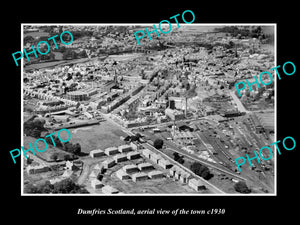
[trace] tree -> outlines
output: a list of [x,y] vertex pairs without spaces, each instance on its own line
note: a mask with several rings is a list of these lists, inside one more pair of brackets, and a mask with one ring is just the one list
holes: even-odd
[[73,152],[76,156],[77,155],[81,153],[81,147],[79,143],[76,143],[73,147]]
[[53,137],[56,147],[61,148],[63,147],[63,144],[62,143],[57,136],[54,136],[54,139]]
[[207,180],[209,180],[212,176],[213,178],[213,174],[210,173],[209,169],[205,166],[197,162],[194,162],[190,167],[191,171]]
[[46,181],[44,185],[40,186],[38,189],[39,189],[38,192],[41,193],[51,193],[51,192],[53,188],[53,185],[49,182],[51,181]]
[[177,160],[180,156],[179,157],[179,153],[175,152],[174,151],[173,156],[174,160],[177,161]]
[[183,156],[181,156],[177,161],[178,163],[183,164],[185,162],[183,158]]
[[31,164],[33,160],[29,157],[27,157],[26,161],[27,165],[30,165]]
[[32,36],[28,35],[29,36],[24,37],[24,45],[26,45],[28,43],[33,43],[34,42],[34,38]]
[[41,132],[36,126],[32,131],[31,129],[30,136],[37,138],[39,138],[41,133]]
[[70,179],[65,179],[61,181],[56,183],[52,186],[55,186],[53,187],[54,191],[57,191],[59,193],[70,193],[73,189],[77,189],[76,184]]
[[73,152],[73,146],[70,142],[66,142],[65,144],[64,142],[63,149],[68,152]]
[[58,157],[58,153],[54,152],[56,153],[51,154],[50,159],[54,161],[57,161]]
[[47,130],[44,127],[44,121],[42,121],[38,119],[32,119],[32,120],[24,122],[24,132],[27,136],[31,136],[39,139],[41,132]]
[[36,186],[31,184],[26,185],[24,188],[24,192],[27,193],[89,193],[87,190],[80,186],[76,184],[69,178],[65,179],[52,185],[49,181],[47,181],[43,184],[40,184]]
[[156,149],[161,149],[163,145],[163,140],[161,139],[156,139],[153,144]]
[[[53,135],[52,137],[56,147],[61,148],[64,146],[62,144],[58,137]],[[48,137],[45,138],[45,139],[47,143],[53,145],[54,147],[52,140],[50,136]],[[44,136],[50,135],[48,134]]]
[[183,156],[181,156],[176,152],[173,153],[174,160],[180,163],[181,164],[185,163],[184,162]]
[[64,160],[67,161],[72,160],[72,159],[71,155],[66,154],[65,156],[64,154]]
[[24,187],[24,193],[39,193],[38,190],[38,188],[34,185],[30,183],[25,186]]
[[70,49],[68,49],[64,52],[63,53],[63,59],[73,59],[77,58],[77,53],[74,51]]
[[87,51],[83,50],[82,51],[78,53],[78,55],[80,58],[84,58],[88,57],[86,52]]
[[240,181],[234,185],[234,187],[237,192],[244,193],[250,193],[251,191],[252,190],[248,188],[245,182],[241,181]]
[[233,48],[235,44],[233,43],[235,42],[229,41],[229,48]]
[[63,53],[68,49],[64,46],[60,46],[58,50],[59,52]]

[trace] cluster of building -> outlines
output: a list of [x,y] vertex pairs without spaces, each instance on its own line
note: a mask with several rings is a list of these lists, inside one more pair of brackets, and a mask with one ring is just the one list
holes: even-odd
[[[202,87],[209,89],[229,88],[239,79],[247,78],[253,74],[270,67],[271,62],[265,59],[271,58],[266,51],[254,49],[260,53],[248,54],[249,48],[244,47],[250,43],[257,45],[257,40],[236,40],[237,46],[234,53],[233,49],[228,49],[223,45],[229,43],[230,37],[221,36],[212,38],[213,42],[211,50],[193,45],[188,45],[184,48],[177,46],[158,52],[153,55],[151,53],[141,57],[138,56],[129,60],[117,57],[118,62],[109,57],[104,60],[91,60],[86,63],[81,63],[71,66],[62,66],[51,69],[41,70],[30,73],[25,73],[24,77],[30,81],[25,83],[25,94],[40,98],[44,100],[63,100],[66,104],[54,106],[50,109],[44,106],[39,110],[60,110],[72,105],[79,103],[83,111],[95,111],[99,110],[105,113],[111,113],[116,121],[126,127],[142,126],[172,120],[181,120],[187,117],[187,111],[198,117],[200,112],[203,116],[218,114],[219,110],[203,102],[197,106],[189,104],[189,99],[186,95],[189,86]],[[105,26],[80,27],[76,26],[67,26],[62,28],[77,31],[95,32],[93,36],[111,32],[109,38],[114,39],[122,33],[128,34],[130,27],[116,28]],[[78,42],[85,42],[85,38],[78,38],[72,45]],[[122,38],[119,43],[126,43]],[[98,40],[93,38],[93,43]],[[103,39],[100,43],[106,43]],[[178,102],[172,105],[172,101]]]
[[[65,179],[70,177],[73,173],[75,171],[79,170],[79,168],[75,163],[67,160],[65,164],[62,164],[63,168],[63,172],[64,171],[62,175],[51,179],[49,180],[51,184],[53,184],[61,181]],[[39,165],[28,165],[26,168],[27,173],[30,175],[38,174],[41,173],[45,173],[53,170],[51,168],[49,165],[41,164],[37,164]]]
[[[114,173],[117,178],[121,180],[132,180],[134,183],[147,180],[164,178],[166,177],[173,178],[174,181],[178,181],[189,186],[193,189],[197,191],[206,190],[205,185],[199,180],[195,178],[188,172],[176,165],[172,164],[169,160],[164,158],[161,154],[155,153],[148,149],[133,149],[134,145],[124,145],[117,147],[109,147],[104,150],[97,149],[90,152],[90,156],[94,158],[106,156],[111,156],[102,162],[95,165],[92,171],[89,176],[91,180],[91,185],[93,189],[101,189],[103,193],[109,193],[106,191],[103,192],[103,188],[107,186],[97,179],[98,174],[104,174],[106,170],[112,168],[118,164],[127,161],[138,159],[142,157],[150,161],[147,162],[133,163],[127,163],[120,168],[116,171]],[[114,191],[110,193],[118,193],[118,190],[116,188],[112,188]]]

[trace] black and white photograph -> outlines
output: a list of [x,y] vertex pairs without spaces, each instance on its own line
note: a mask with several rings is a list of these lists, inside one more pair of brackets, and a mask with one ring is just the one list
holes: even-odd
[[[276,193],[276,165],[273,154],[275,146],[260,153],[262,158],[247,160],[246,153],[251,159],[256,155],[252,153],[274,142],[275,110],[275,89],[276,75],[263,74],[257,84],[253,76],[275,67],[275,34],[276,26],[272,24],[215,24],[181,24],[179,28],[175,24],[162,26],[162,32],[172,29],[170,34],[147,32],[155,29],[155,25],[147,24],[129,25],[82,25],[78,24],[58,25],[23,24],[23,47],[27,53],[33,51],[34,47],[43,54],[36,57],[34,52],[20,59],[23,69],[23,147],[26,151],[31,145],[36,147],[25,153],[22,162],[23,194],[86,194],[99,195],[103,194],[176,195],[234,195],[238,194],[271,195]],[[137,39],[133,34],[141,32],[150,35],[139,40],[141,44],[137,46]],[[56,37],[55,42],[49,37]]]
[[286,2],[265,6],[260,2],[195,2],[194,6],[185,2],[173,2],[165,5],[152,2],[140,2],[136,4],[129,2],[90,2],[65,2],[41,3],[28,2],[5,8],[1,38],[3,45],[1,94],[3,175],[2,179],[3,221],[10,221],[19,217],[22,223],[98,223],[151,223],[176,222],[204,224],[226,223],[272,223],[282,218],[289,221],[297,217],[298,207],[291,204],[298,201],[297,187],[298,153],[296,144],[298,124],[297,93],[298,40],[296,24],[297,18],[296,5]]

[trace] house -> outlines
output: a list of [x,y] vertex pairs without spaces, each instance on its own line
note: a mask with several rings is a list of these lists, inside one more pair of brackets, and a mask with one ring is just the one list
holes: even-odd
[[92,158],[104,156],[105,155],[104,151],[100,149],[95,149],[97,150],[92,150],[90,153],[90,155]]
[[122,168],[117,171],[116,172],[116,176],[121,180],[130,179],[131,178]]
[[78,169],[78,167],[74,165],[74,163],[70,161],[67,161],[65,167],[66,170],[70,170],[73,171],[77,169]]
[[132,179],[134,182],[146,180],[148,179],[148,175],[146,173],[142,172],[138,173],[136,173],[132,175]]
[[126,165],[122,167],[123,171],[125,171],[125,172],[130,174],[131,173],[135,173],[140,171],[137,165],[132,164],[130,165]]
[[176,171],[175,167],[177,166],[173,166],[169,171],[170,176],[173,177],[175,175]]
[[109,156],[112,155],[118,154],[119,152],[118,148],[114,147],[110,147],[105,149],[105,154]]
[[132,151],[132,147],[129,145],[122,145],[118,147],[119,152],[123,153],[126,152]]
[[201,182],[203,181],[193,178],[189,180],[188,185],[192,188],[197,191],[204,190],[206,189],[205,185]]
[[141,148],[137,143],[131,142],[130,145],[133,150],[137,150]]
[[157,164],[158,164],[158,161],[163,158],[158,154],[152,153],[150,156],[150,160]]
[[91,182],[91,187],[94,189],[99,189],[103,187],[104,185],[102,182],[97,179],[93,179]]
[[155,171],[152,171],[148,173],[148,177],[152,179],[163,178],[164,176],[163,172],[162,172],[158,170],[153,170]]
[[127,153],[127,158],[128,160],[132,160],[135,159],[140,158],[140,153],[136,151],[132,151],[132,152]]
[[176,171],[174,175],[175,179],[178,180],[179,180],[182,174],[182,171]]
[[173,177],[178,180],[180,179],[181,175],[185,175],[187,172],[186,173],[183,169],[176,165],[174,165],[169,171],[169,172],[171,176],[172,177]]
[[127,159],[127,155],[125,154],[117,154],[119,155],[115,155],[113,158],[117,164],[118,163],[121,162],[129,160]]
[[114,188],[109,185],[104,185],[106,186],[102,187],[102,192],[105,194],[117,194],[119,191],[118,190]]
[[56,177],[58,178],[50,179],[49,181],[51,185],[52,183],[52,185],[56,183],[60,182],[65,178],[61,177]]
[[104,163],[102,163],[105,169],[107,169],[113,167],[115,164],[116,166],[116,163],[114,159],[108,159],[104,161],[102,162]]
[[181,183],[188,183],[189,179],[191,176],[189,173],[185,172],[186,173],[181,173],[181,175],[179,179]]
[[168,169],[172,167],[174,165],[172,164],[167,160],[163,158],[162,158],[158,161],[158,165],[164,168],[164,169]]
[[50,167],[49,167],[45,165],[38,165],[34,166],[29,165],[26,169],[28,174],[34,174],[46,172],[50,171]]
[[146,158],[150,159],[150,157],[152,153],[152,151],[148,149],[144,149],[143,148],[142,153]]
[[150,170],[154,169],[153,165],[149,163],[141,163],[137,165],[139,166],[137,167],[141,170],[140,171]]

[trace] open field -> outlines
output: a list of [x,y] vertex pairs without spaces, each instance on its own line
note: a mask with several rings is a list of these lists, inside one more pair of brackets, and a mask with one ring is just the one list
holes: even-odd
[[[95,125],[87,127],[69,129],[71,133],[71,138],[70,140],[73,144],[78,143],[81,145],[81,151],[87,153],[88,153],[92,150],[97,149],[101,149],[103,150],[108,147],[117,146],[125,144],[121,139],[120,141],[120,136],[125,136],[126,138],[127,134],[123,132],[120,128],[113,124],[107,121],[103,121],[105,122],[100,122],[100,125]],[[67,135],[64,131],[61,134],[62,139],[67,139]]]

